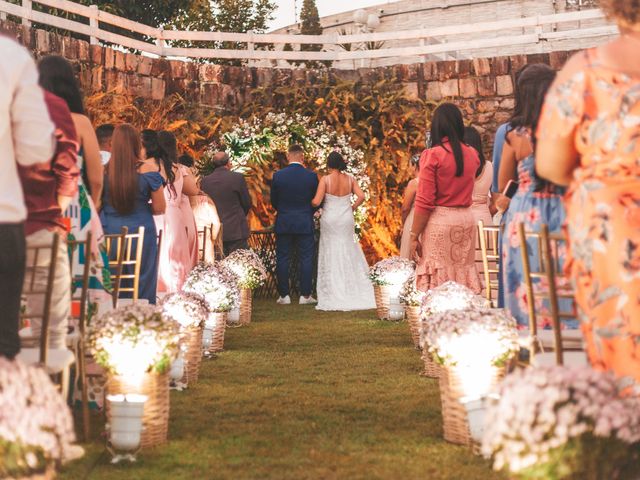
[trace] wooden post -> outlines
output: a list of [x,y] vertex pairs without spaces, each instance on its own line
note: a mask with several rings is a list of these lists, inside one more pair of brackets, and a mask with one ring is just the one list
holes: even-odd
[[30,19],[31,17],[31,13],[33,8],[32,4],[32,0],[22,0],[22,6],[24,10],[25,10],[24,15],[22,18],[22,25],[28,27],[32,26],[31,25]]
[[161,57],[162,57],[166,56],[164,51],[166,46],[166,42],[163,37],[164,37],[164,29],[165,28],[161,27],[158,30],[158,36],[156,39],[156,45],[159,49],[159,53],[157,54]]
[[[252,42],[253,38],[254,31],[252,30],[246,31],[248,32],[246,33],[250,35],[250,40],[247,44],[247,51],[250,52],[254,52],[255,48],[255,45],[253,41]],[[248,59],[247,64],[248,67],[252,67],[254,63],[254,59]]]
[[99,29],[99,23],[98,19],[99,15],[99,10],[97,5],[92,4],[90,7],[91,11],[91,15],[89,18],[89,23],[91,28],[90,45],[96,45],[99,43],[98,39],[95,35]]

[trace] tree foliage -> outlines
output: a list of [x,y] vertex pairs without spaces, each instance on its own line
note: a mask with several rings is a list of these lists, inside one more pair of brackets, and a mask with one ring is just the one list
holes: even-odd
[[[304,0],[301,11],[300,17],[301,23],[300,30],[300,34],[305,35],[321,35],[323,32],[318,11],[315,0]],[[304,44],[300,45],[300,51],[318,52],[322,50],[323,46],[322,44]],[[298,65],[305,64],[306,67],[311,68],[317,68],[323,65],[321,63],[314,61],[295,61],[294,64]],[[325,65],[330,66],[330,64]]]
[[125,18],[152,26],[162,26],[168,24],[176,17],[189,11],[197,0],[146,0],[142,1],[128,0],[75,0],[79,3],[86,5],[96,4],[101,10],[106,11]]

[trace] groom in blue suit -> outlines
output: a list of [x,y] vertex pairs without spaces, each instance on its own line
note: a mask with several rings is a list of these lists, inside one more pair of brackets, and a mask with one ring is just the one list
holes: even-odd
[[271,202],[277,213],[275,226],[276,240],[277,279],[279,295],[278,304],[291,304],[289,292],[290,285],[289,274],[290,261],[293,250],[297,245],[300,264],[300,304],[313,304],[318,302],[312,297],[312,281],[315,250],[314,219],[314,210],[311,203],[317,190],[319,183],[317,174],[304,167],[304,149],[299,145],[293,145],[289,148],[287,157],[290,164],[274,174],[271,189]]

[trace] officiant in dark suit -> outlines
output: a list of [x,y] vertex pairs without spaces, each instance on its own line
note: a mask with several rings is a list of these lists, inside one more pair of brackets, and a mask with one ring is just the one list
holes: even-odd
[[298,255],[300,263],[300,304],[311,304],[318,303],[311,296],[312,292],[315,245],[314,211],[311,202],[315,195],[319,183],[317,174],[304,166],[304,149],[299,145],[292,145],[288,150],[288,166],[275,173],[273,177],[271,189],[271,202],[277,213],[275,226],[278,291],[280,296],[278,304],[291,304],[289,271],[290,261],[294,248],[298,248]]
[[250,233],[247,216],[252,206],[251,199],[244,176],[240,173],[231,171],[229,155],[224,152],[217,152],[213,159],[214,171],[203,179],[201,185],[201,190],[207,194],[215,203],[222,225],[224,253],[226,257],[235,250],[248,248],[248,241]]

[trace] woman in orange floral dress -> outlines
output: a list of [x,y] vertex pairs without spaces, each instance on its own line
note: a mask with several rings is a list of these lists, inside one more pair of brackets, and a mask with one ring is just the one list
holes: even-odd
[[576,54],[564,67],[547,97],[539,127],[536,166],[539,175],[555,183],[570,186],[565,200],[569,240],[569,270],[574,281],[579,316],[585,336],[590,361],[595,368],[614,372],[620,380],[620,386],[625,393],[640,395],[640,54],[640,10],[633,0],[601,0],[600,4],[607,14],[618,22],[622,34],[619,38],[601,47]]

